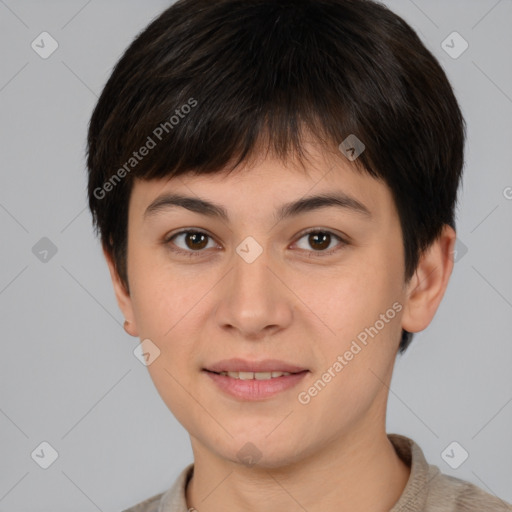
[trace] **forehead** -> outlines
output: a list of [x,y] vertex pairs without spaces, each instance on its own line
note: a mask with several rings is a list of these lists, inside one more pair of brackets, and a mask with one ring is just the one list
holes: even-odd
[[310,148],[304,168],[295,160],[282,161],[272,156],[255,160],[250,163],[241,165],[234,171],[230,172],[222,170],[212,174],[198,174],[191,172],[176,177],[145,181],[134,179],[130,203],[130,219],[137,223],[142,222],[148,208],[160,198],[170,193],[211,201],[223,206],[229,216],[242,212],[265,211],[270,215],[283,205],[310,196],[340,193],[362,204],[374,214],[393,208],[390,191],[385,183],[372,177],[367,173],[357,168],[341,154],[334,156]]

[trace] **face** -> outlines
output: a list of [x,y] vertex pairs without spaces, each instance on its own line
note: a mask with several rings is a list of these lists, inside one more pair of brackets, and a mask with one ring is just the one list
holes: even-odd
[[[387,387],[399,342],[407,293],[404,283],[403,244],[399,220],[390,191],[385,184],[352,169],[342,155],[333,164],[312,151],[314,158],[306,173],[269,158],[228,175],[194,176],[135,183],[129,205],[128,238],[128,276],[131,294],[119,301],[135,335],[157,347],[160,352],[147,368],[162,399],[191,436],[194,451],[202,449],[223,460],[239,461],[247,454],[267,468],[291,463],[327,449],[335,440],[371,436],[384,427]],[[174,205],[147,208],[168,192],[212,203],[226,211],[227,219],[200,209]],[[266,370],[249,381],[210,372],[245,370]],[[315,195],[338,195],[339,204],[306,201]],[[279,216],[285,206],[304,200],[304,205]],[[292,373],[271,379],[270,370]]]

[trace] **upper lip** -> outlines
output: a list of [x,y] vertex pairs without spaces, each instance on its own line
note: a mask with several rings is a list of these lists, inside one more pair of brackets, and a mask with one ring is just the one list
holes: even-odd
[[290,373],[296,373],[308,370],[307,369],[299,366],[290,364],[280,360],[274,359],[269,359],[258,361],[251,361],[238,358],[231,358],[233,359],[222,360],[207,366],[203,369],[217,373],[224,372],[267,372],[278,371]]

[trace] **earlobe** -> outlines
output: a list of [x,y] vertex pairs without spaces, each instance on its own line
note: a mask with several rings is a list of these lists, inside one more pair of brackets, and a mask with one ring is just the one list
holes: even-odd
[[418,332],[424,330],[431,322],[445,293],[453,267],[453,254],[456,237],[455,230],[446,224],[440,236],[425,252],[421,257],[414,275],[411,279],[407,289],[407,295],[405,301],[404,313],[402,317],[402,328],[410,332]]
[[133,332],[135,331],[131,328],[131,325],[129,321],[125,320],[123,326],[124,330],[130,335],[134,337],[138,337],[138,336],[137,332]]
[[136,337],[138,336],[131,298],[120,278],[111,255],[103,246],[103,253],[107,263],[117,301],[125,319],[124,328],[126,332],[132,336]]

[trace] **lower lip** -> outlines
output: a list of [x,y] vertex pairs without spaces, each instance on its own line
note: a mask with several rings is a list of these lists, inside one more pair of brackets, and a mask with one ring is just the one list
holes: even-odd
[[280,392],[285,391],[294,387],[303,379],[308,372],[307,370],[299,373],[263,380],[258,380],[254,379],[248,380],[243,380],[230,377],[203,370],[216,384],[221,390],[234,397],[241,400],[261,400],[275,395]]

